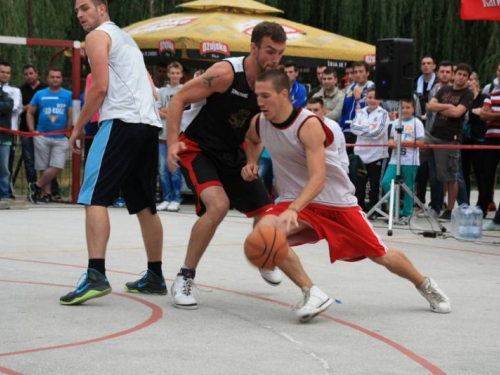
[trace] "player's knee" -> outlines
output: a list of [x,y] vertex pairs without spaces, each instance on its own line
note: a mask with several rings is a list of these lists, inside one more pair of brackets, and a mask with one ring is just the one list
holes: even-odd
[[256,224],[258,226],[276,226],[276,225],[278,221],[278,217],[273,215],[267,215],[262,217],[261,217]]
[[398,251],[393,249],[389,249],[383,256],[375,257],[370,257],[369,259],[378,264],[384,266],[386,266],[397,260],[396,258],[400,257],[402,253]]
[[212,202],[207,202],[206,207],[206,213],[211,216],[212,216],[221,220],[225,217],[229,209],[229,201],[227,197],[220,196],[219,199],[211,201]]
[[380,265],[384,265],[386,261],[385,257],[387,256],[385,254],[384,256],[374,257],[369,257],[370,260]]

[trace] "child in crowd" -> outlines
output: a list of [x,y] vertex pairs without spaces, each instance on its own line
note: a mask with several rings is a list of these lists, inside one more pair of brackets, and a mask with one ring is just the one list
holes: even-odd
[[[399,120],[395,119],[392,125],[390,136],[388,144],[393,150],[390,161],[382,182],[383,188],[386,193],[390,190],[391,180],[396,177],[397,157],[397,137],[401,135],[401,175],[404,182],[414,195],[414,184],[420,160],[418,146],[424,144],[425,138],[425,131],[422,122],[414,116],[415,112],[415,102],[411,99],[401,101],[401,107],[402,118],[401,125],[401,133],[398,134]],[[404,195],[404,202],[403,207],[399,214],[401,218],[412,216],[413,210],[413,197],[402,190],[401,191]],[[395,202],[396,208],[399,206],[399,202]]]
[[[370,186],[369,197],[369,208],[365,205],[366,185],[363,183],[356,187],[356,195],[358,203],[365,212],[369,211],[377,202],[379,198],[381,176],[388,154],[387,147],[377,145],[387,145],[389,119],[388,112],[380,106],[380,101],[375,98],[375,87],[371,87],[367,90],[366,99],[367,106],[357,112],[356,116],[350,126],[353,134],[357,135],[356,145],[354,148],[354,153],[359,156],[366,166]],[[376,145],[373,147],[358,147],[366,144],[371,145]]]
[[163,131],[160,137],[159,151],[160,163],[160,170],[159,170],[163,201],[157,207],[157,211],[166,211],[175,212],[180,211],[182,180],[182,175],[179,168],[174,172],[170,172],[168,168],[166,159],[168,153],[166,141],[167,131],[167,109],[169,102],[176,92],[184,86],[180,83],[183,76],[183,68],[181,64],[177,62],[171,62],[167,68],[167,75],[170,83],[159,90],[159,111],[163,126]]

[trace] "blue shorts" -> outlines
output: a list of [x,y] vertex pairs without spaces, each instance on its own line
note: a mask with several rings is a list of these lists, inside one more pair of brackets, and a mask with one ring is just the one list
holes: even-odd
[[136,214],[149,206],[152,214],[156,213],[156,187],[158,164],[158,135],[161,128],[139,123],[126,123],[120,120],[115,119],[102,122],[92,144],[86,161],[84,179],[78,199],[78,203],[86,205],[111,206],[120,193],[125,200],[127,208],[130,214]]

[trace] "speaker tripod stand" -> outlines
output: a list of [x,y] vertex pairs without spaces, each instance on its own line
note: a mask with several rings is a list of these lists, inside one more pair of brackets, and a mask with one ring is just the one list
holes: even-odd
[[[415,194],[404,182],[401,172],[401,148],[403,129],[401,107],[402,101],[399,99],[398,116],[398,122],[395,130],[396,134],[396,150],[397,154],[396,161],[396,177],[391,182],[391,186],[390,191],[385,194],[368,212],[366,216],[370,217],[375,212],[388,220],[388,236],[392,236],[393,232],[393,224],[408,224],[408,221],[401,221],[399,214],[399,206],[401,189],[413,198],[413,202],[417,204],[428,219],[434,220],[442,232],[447,231],[435,218],[431,216],[429,212]],[[389,214],[388,214],[382,210],[382,206],[387,203],[387,199],[389,199]],[[396,206],[397,210],[394,210],[394,206]]]

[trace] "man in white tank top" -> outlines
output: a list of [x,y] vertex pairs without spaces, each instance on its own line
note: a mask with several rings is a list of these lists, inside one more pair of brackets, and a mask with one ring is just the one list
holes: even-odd
[[[449,300],[432,279],[422,276],[405,255],[401,251],[387,249],[356,202],[349,179],[338,160],[326,158],[325,148],[333,142],[333,134],[311,111],[294,109],[288,99],[289,85],[286,75],[282,71],[275,70],[262,73],[257,79],[255,91],[261,112],[252,121],[246,139],[247,164],[242,171],[243,178],[248,181],[258,178],[258,159],[263,146],[267,148],[272,158],[277,183],[280,188],[280,197],[277,204],[266,212],[256,227],[277,226],[287,237],[290,245],[316,242],[325,238],[329,244],[330,260],[358,261],[367,257],[396,274],[411,281],[423,296],[429,301],[432,312],[449,313],[451,309]],[[299,321],[306,322],[328,308],[333,303],[332,299],[314,284],[304,270],[296,253],[289,247],[288,256],[279,268],[304,292],[304,305],[295,312]]]
[[86,38],[86,51],[92,70],[92,83],[85,99],[85,104],[79,116],[70,139],[72,151],[80,154],[84,137],[83,128],[95,112],[100,111],[99,130],[94,139],[86,162],[84,179],[77,203],[85,204],[86,218],[86,232],[89,260],[86,276],[75,290],[60,298],[60,303],[64,305],[80,304],[90,299],[103,296],[112,292],[105,273],[105,253],[110,231],[110,224],[107,210],[121,190],[130,214],[137,214],[140,223],[148,260],[147,271],[141,279],[126,284],[125,289],[130,292],[138,292],[166,295],[167,291],[161,268],[163,233],[161,222],[156,212],[156,183],[158,156],[158,135],[162,128],[155,102],[157,98],[156,90],[146,69],[141,52],[133,39],[110,21],[107,0],[75,0],[75,11],[83,29],[89,33]]

